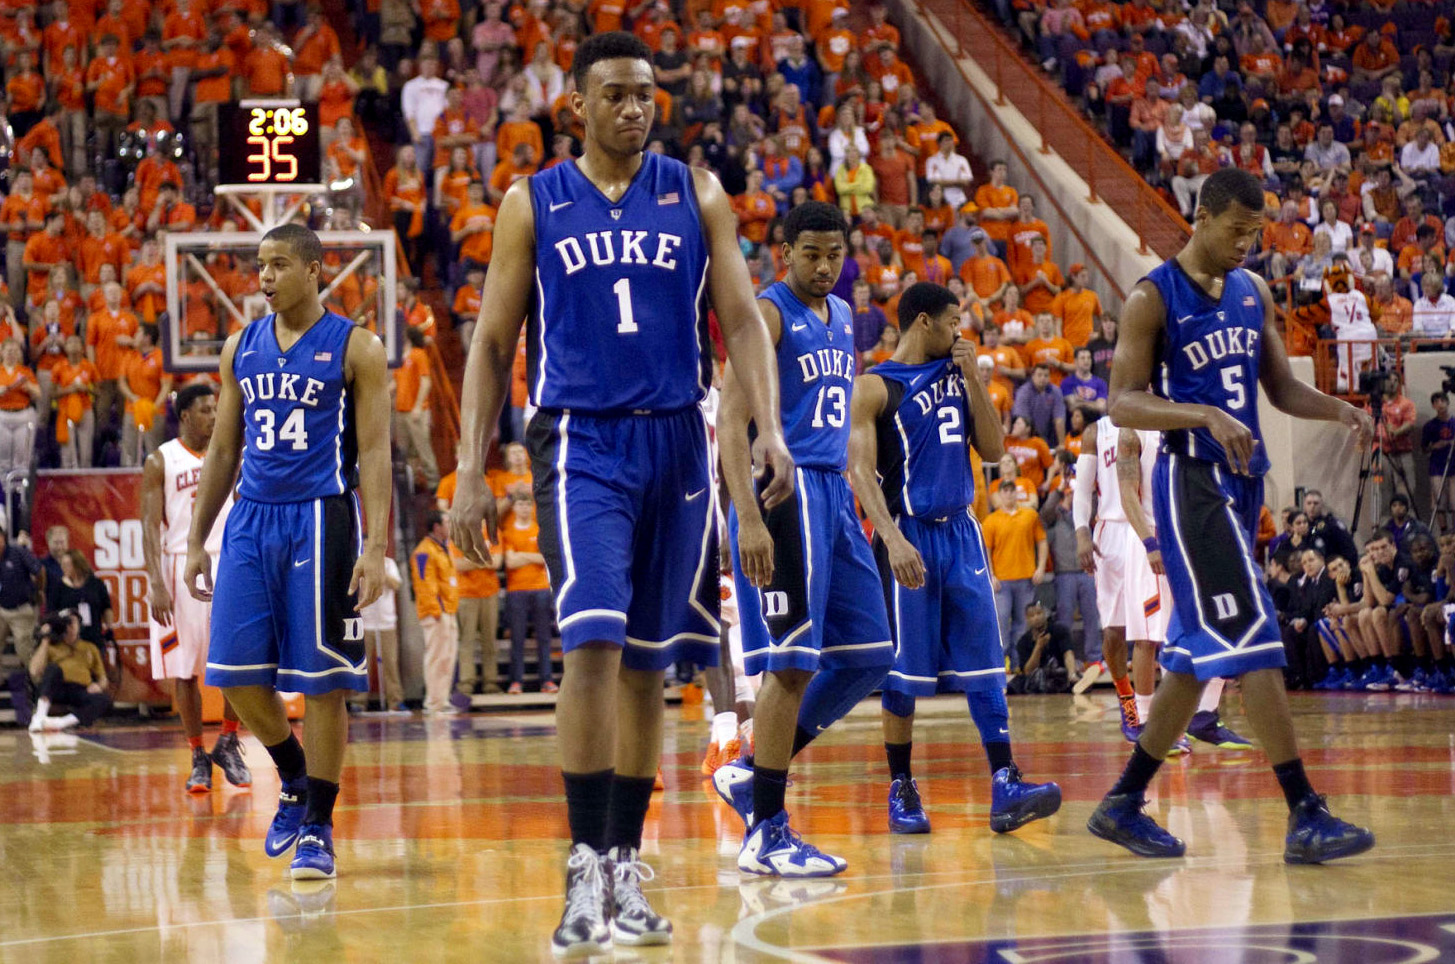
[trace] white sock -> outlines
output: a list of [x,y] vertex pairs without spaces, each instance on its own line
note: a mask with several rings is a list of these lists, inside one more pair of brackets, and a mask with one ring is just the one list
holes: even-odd
[[39,732],[44,728],[51,704],[49,698],[41,697],[38,700],[34,710],[29,728],[29,732]]
[[711,742],[716,743],[719,748],[725,747],[727,743],[736,737],[738,724],[737,714],[731,710],[715,714],[712,720],[711,737]]
[[1134,697],[1140,722],[1144,725],[1148,722],[1153,696],[1149,694],[1136,693]]
[[1198,712],[1218,712],[1220,700],[1223,690],[1225,681],[1221,679],[1214,679],[1206,684],[1198,708]]

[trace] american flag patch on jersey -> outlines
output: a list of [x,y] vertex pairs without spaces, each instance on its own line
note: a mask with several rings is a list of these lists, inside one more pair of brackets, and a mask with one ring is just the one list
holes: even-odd
[[313,360],[316,362],[330,362],[332,357],[332,353],[328,351],[319,351],[314,354]]
[[1256,307],[1257,303],[1257,299],[1253,296],[1246,296],[1243,302],[1243,306],[1248,307]]
[[679,192],[673,191],[658,196],[657,201],[659,206],[671,205],[679,203],[680,197]]

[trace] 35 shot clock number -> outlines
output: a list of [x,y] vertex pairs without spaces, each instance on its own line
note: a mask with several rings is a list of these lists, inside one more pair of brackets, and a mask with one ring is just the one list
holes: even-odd
[[321,174],[321,157],[316,105],[289,101],[244,101],[235,105],[223,105],[220,169],[222,183],[244,185],[279,185],[316,183]]

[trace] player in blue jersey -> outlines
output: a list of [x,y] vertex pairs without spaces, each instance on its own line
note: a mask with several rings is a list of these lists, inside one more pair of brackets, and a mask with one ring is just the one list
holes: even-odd
[[875,531],[874,547],[895,644],[894,666],[882,683],[883,728],[890,773],[889,826],[894,833],[928,833],[930,828],[910,767],[916,698],[949,692],[964,693],[988,758],[992,780],[991,828],[1004,833],[1056,812],[1062,800],[1058,785],[1023,783],[1011,751],[1004,662],[988,557],[972,508],[977,480],[970,459],[971,444],[988,463],[1003,455],[1003,433],[999,416],[979,375],[974,344],[959,337],[959,300],[948,288],[922,281],[903,292],[897,309],[901,339],[893,357],[855,380],[849,462],[856,494]]
[[[222,688],[243,723],[258,737],[274,760],[282,783],[279,806],[264,846],[271,857],[296,847],[291,869],[294,879],[330,878],[336,875],[331,825],[347,739],[346,693],[369,688],[359,610],[379,597],[385,585],[384,565],[390,497],[389,398],[385,351],[377,336],[324,309],[319,297],[323,252],[318,236],[302,225],[288,224],[269,231],[259,244],[260,288],[274,311],[227,339],[220,360],[221,387],[215,425],[196,495],[184,580],[195,597],[213,602],[206,682]],[[214,590],[205,540],[237,477],[236,501],[226,523]],[[306,695],[305,750],[293,733],[277,690]],[[356,485],[362,496],[367,539],[361,521]]]
[[655,84],[650,49],[632,34],[604,33],[585,39],[574,56],[571,107],[585,129],[583,156],[511,185],[498,213],[494,252],[466,370],[462,396],[462,441],[451,533],[465,556],[479,564],[489,557],[481,522],[495,538],[495,503],[482,475],[488,436],[510,391],[511,370],[522,320],[526,317],[530,399],[539,409],[527,427],[542,548],[553,588],[565,659],[556,717],[572,844],[567,866],[566,905],[551,945],[556,956],[591,956],[619,944],[661,944],[671,940],[671,924],[651,909],[639,886],[647,872],[638,851],[662,743],[663,669],[680,659],[715,664],[720,637],[716,510],[702,402],[712,374],[706,308],[710,300],[759,425],[758,452],[780,474],[767,497],[776,504],[792,491],[792,466],[778,417],[776,364],[737,240],[736,219],[726,194],[712,174],[643,150],[653,121]]
[[1290,812],[1284,858],[1291,863],[1315,863],[1360,853],[1374,846],[1374,834],[1334,818],[1306,777],[1295,738],[1282,675],[1285,658],[1273,603],[1252,555],[1268,460],[1256,417],[1260,384],[1275,407],[1295,417],[1340,422],[1363,441],[1372,429],[1370,416],[1297,380],[1290,370],[1266,282],[1241,266],[1263,223],[1263,191],[1256,177],[1232,167],[1212,173],[1201,189],[1192,237],[1176,256],[1151,272],[1128,296],[1112,371],[1110,416],[1119,427],[1162,431],[1164,441],[1152,476],[1156,535],[1147,548],[1160,551],[1174,601],[1162,658],[1165,673],[1125,773],[1091,816],[1087,829],[1142,856],[1181,856],[1186,847],[1143,813],[1145,788],[1196,712],[1204,685],[1211,678],[1239,678],[1247,714],[1281,784]]
[[797,472],[793,498],[780,505],[760,504],[754,489],[748,446],[749,420],[740,378],[729,365],[717,425],[724,481],[733,502],[728,524],[733,546],[746,674],[765,673],[754,711],[754,754],[720,767],[713,776],[716,789],[743,817],[747,833],[737,861],[740,871],[777,876],[825,876],[841,873],[847,862],[804,843],[790,827],[784,803],[789,761],[804,747],[873,690],[893,662],[893,647],[872,554],[855,512],[853,495],[845,478],[855,362],[851,308],[832,292],[847,252],[848,225],[837,206],[808,201],[793,209],[783,221],[786,278],[765,290],[758,301],[777,350],[785,432]]

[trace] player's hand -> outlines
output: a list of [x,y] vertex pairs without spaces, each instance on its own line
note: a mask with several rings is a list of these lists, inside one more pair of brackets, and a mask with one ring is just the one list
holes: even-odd
[[100,683],[94,682],[86,686],[86,691],[91,694],[97,694],[102,693],[103,689]]
[[792,496],[794,489],[794,461],[780,432],[759,434],[753,446],[754,479],[761,479],[768,469],[772,469],[772,479],[762,491],[761,500],[764,509],[772,509]]
[[[199,601],[210,602],[213,595],[213,587],[211,558],[204,548],[189,548],[183,578],[184,584],[192,596]],[[200,577],[201,585],[197,584]]]
[[1095,545],[1088,532],[1078,529],[1076,535],[1078,563],[1083,571],[1094,576],[1096,566],[1095,557],[1100,555],[1100,550]]
[[1160,549],[1148,553],[1148,562],[1155,575],[1162,576],[1166,574],[1165,567]]
[[1290,623],[1296,631],[1301,632],[1307,625],[1307,621],[1302,618],[1296,618],[1290,621]]
[[957,337],[952,348],[952,360],[961,370],[965,378],[978,377],[977,347],[968,339]]
[[[459,473],[457,489],[450,511],[451,538],[466,558],[478,565],[489,565],[489,544],[497,541],[498,529],[498,510],[495,496],[488,488],[482,475],[477,472]],[[489,543],[482,533],[482,525],[484,533],[488,533]]]
[[172,619],[173,601],[169,591],[160,579],[150,579],[149,607],[152,619],[163,626],[170,626]]
[[774,545],[772,537],[760,517],[754,521],[740,520],[738,535],[739,560],[743,574],[754,587],[763,588],[771,584],[774,572]]
[[924,586],[925,580],[925,569],[921,553],[899,532],[891,532],[890,537],[885,542],[890,567],[896,580],[907,589],[916,590]]
[[1038,586],[1042,585],[1046,581],[1047,575],[1044,571],[1036,570],[1031,579],[1033,585]]
[[1221,445],[1227,455],[1230,468],[1236,474],[1245,476],[1249,475],[1249,468],[1256,443],[1249,428],[1223,410],[1211,407],[1207,410],[1211,413],[1206,427],[1217,443]]
[[1368,412],[1354,406],[1346,404],[1339,412],[1339,422],[1355,434],[1355,442],[1358,449],[1362,450],[1373,436],[1374,432],[1374,427],[1372,418]]
[[348,591],[350,595],[357,594],[356,612],[361,611],[381,597],[386,587],[384,553],[383,548],[371,550],[366,548],[357,560],[354,566]]

